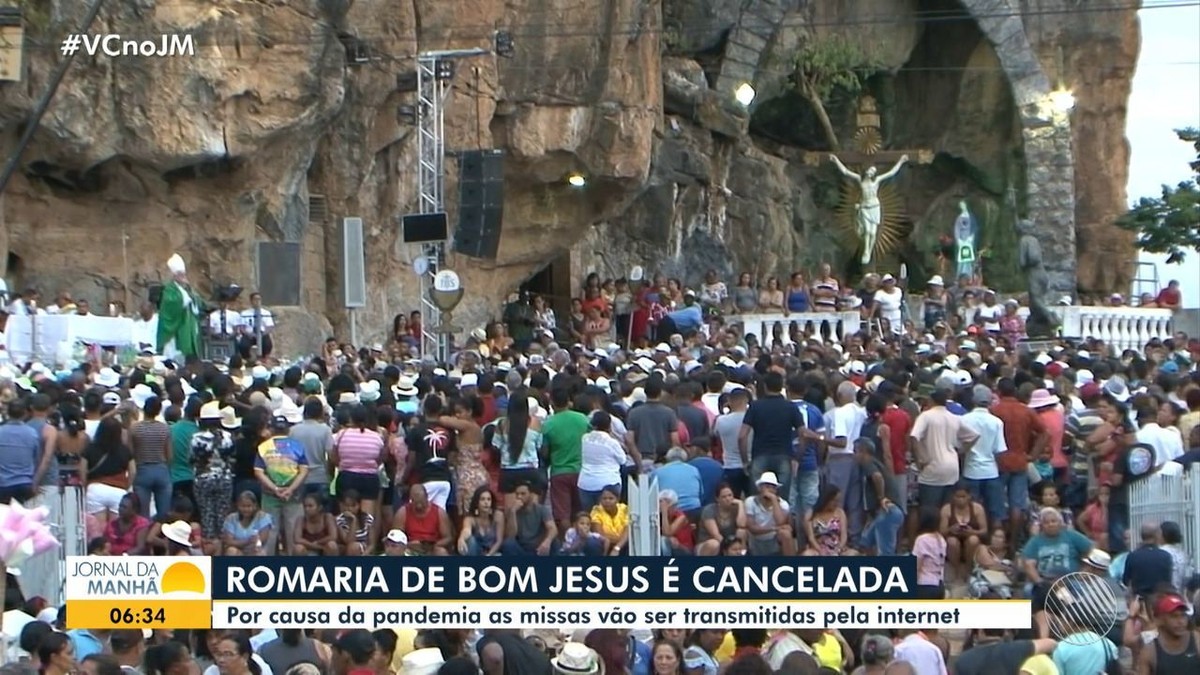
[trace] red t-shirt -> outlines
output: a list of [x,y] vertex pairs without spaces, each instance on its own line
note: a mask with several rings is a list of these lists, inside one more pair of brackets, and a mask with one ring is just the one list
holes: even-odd
[[892,455],[893,469],[897,475],[907,470],[907,440],[915,423],[906,411],[892,404],[882,415],[880,419],[881,424],[880,431],[886,429],[889,433],[888,438],[890,451]]
[[1181,302],[1181,293],[1179,289],[1173,289],[1168,287],[1161,290],[1157,297],[1155,302],[1160,305],[1178,306]]
[[[685,523],[674,535],[682,548],[691,552],[695,547],[694,535],[695,537],[695,531],[690,523]],[[667,513],[672,522],[684,513],[677,508],[673,508]]]
[[1003,422],[1007,451],[996,456],[999,470],[1006,473],[1021,473],[1027,470],[1029,462],[1029,455],[1037,438],[1047,430],[1039,415],[1015,398],[1002,398],[992,407],[991,412]]

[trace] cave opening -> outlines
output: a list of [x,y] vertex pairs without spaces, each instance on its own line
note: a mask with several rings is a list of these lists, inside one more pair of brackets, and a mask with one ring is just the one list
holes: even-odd
[[169,170],[163,173],[163,179],[169,184],[173,185],[182,181],[210,179],[231,174],[241,168],[243,162],[241,158],[233,157],[226,155]]
[[569,316],[571,305],[572,290],[574,286],[572,276],[570,252],[563,252],[547,264],[538,270],[519,287],[519,292],[531,296],[542,296],[553,309],[558,316]]
[[8,293],[6,300],[10,299],[18,294],[23,292],[24,289],[22,285],[24,281],[25,269],[24,260],[16,253],[9,251],[6,257],[3,279],[7,285]]
[[47,186],[56,193],[66,193],[87,194],[101,192],[106,188],[108,182],[100,165],[84,170],[61,166],[42,160],[35,160],[26,166],[24,172],[26,178],[32,182],[39,182]]

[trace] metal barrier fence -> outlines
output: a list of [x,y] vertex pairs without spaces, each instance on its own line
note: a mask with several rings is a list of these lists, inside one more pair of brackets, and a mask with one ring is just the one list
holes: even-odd
[[1130,521],[1131,545],[1136,548],[1139,528],[1146,523],[1159,523],[1170,521],[1178,523],[1183,533],[1183,547],[1192,561],[1200,560],[1200,464],[1192,464],[1187,473],[1176,475],[1153,474],[1130,485]]
[[634,556],[661,556],[661,531],[658,481],[650,475],[641,475],[635,478],[631,477],[627,479],[627,499],[630,517],[629,555]]

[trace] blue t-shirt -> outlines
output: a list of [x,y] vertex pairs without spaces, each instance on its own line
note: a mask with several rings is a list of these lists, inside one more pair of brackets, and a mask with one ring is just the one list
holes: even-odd
[[655,470],[654,475],[658,481],[660,490],[672,490],[678,495],[677,507],[683,511],[691,511],[701,508],[704,491],[704,484],[699,470],[687,462],[670,462]]
[[103,653],[104,649],[104,643],[92,633],[85,629],[77,629],[68,631],[67,635],[72,645],[75,655],[76,661],[81,661],[89,656]]
[[962,416],[966,415],[967,411],[962,405],[954,401],[949,401],[945,407],[948,411],[957,416]]
[[651,675],[652,649],[649,645],[630,636],[631,645],[629,663],[629,669],[630,675]]
[[[793,455],[799,458],[798,472],[814,472],[818,470],[818,450],[816,442],[807,442],[803,451],[800,450],[800,441],[797,437],[793,442]],[[807,428],[816,433],[825,433],[825,418],[823,413],[815,406],[803,400],[797,400],[792,402],[805,419]]]
[[1075,530],[1063,529],[1055,538],[1039,534],[1030,539],[1022,550],[1022,556],[1027,559],[1036,560],[1038,573],[1044,579],[1051,579],[1080,570],[1080,562],[1091,550],[1093,546],[1089,539]]
[[[258,452],[255,458],[255,468],[263,470],[267,478],[276,486],[282,488],[291,486],[299,476],[302,469],[308,466],[306,453],[303,444],[289,437],[274,436],[258,444]],[[279,504],[279,499],[273,495],[263,494],[263,506],[274,506]],[[298,491],[292,495],[292,501],[299,501],[301,496]]]
[[1104,673],[1109,659],[1119,658],[1119,649],[1112,641],[1093,632],[1088,631],[1067,636],[1054,650],[1052,658],[1060,673],[1068,674],[1079,673]]
[[703,456],[692,459],[689,463],[699,471],[703,488],[701,499],[702,505],[706,505],[715,501],[716,493],[718,487],[724,479],[724,466],[712,457]]
[[702,311],[699,305],[695,304],[668,313],[667,316],[675,325],[676,329],[682,332],[697,330],[703,325],[703,316]]
[[791,457],[793,452],[793,441],[797,439],[796,430],[804,427],[805,423],[800,410],[782,395],[772,394],[751,402],[742,424],[750,427],[754,432],[750,449],[751,459],[768,456],[780,456]]

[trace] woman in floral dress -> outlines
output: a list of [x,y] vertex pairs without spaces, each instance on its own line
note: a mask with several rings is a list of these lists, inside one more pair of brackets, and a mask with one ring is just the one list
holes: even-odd
[[452,401],[453,416],[444,416],[439,419],[438,423],[457,432],[457,461],[453,469],[455,478],[454,483],[459,513],[467,513],[471,498],[479,487],[489,484],[489,475],[482,461],[482,446],[483,440],[481,427],[474,421],[482,412],[481,402],[475,398],[462,398]]
[[192,461],[195,473],[194,493],[207,555],[215,555],[220,552],[218,540],[233,496],[233,471],[232,466],[233,440],[229,432],[222,428],[219,403],[214,401],[204,405],[201,410],[199,422],[200,431],[193,436],[191,443]]

